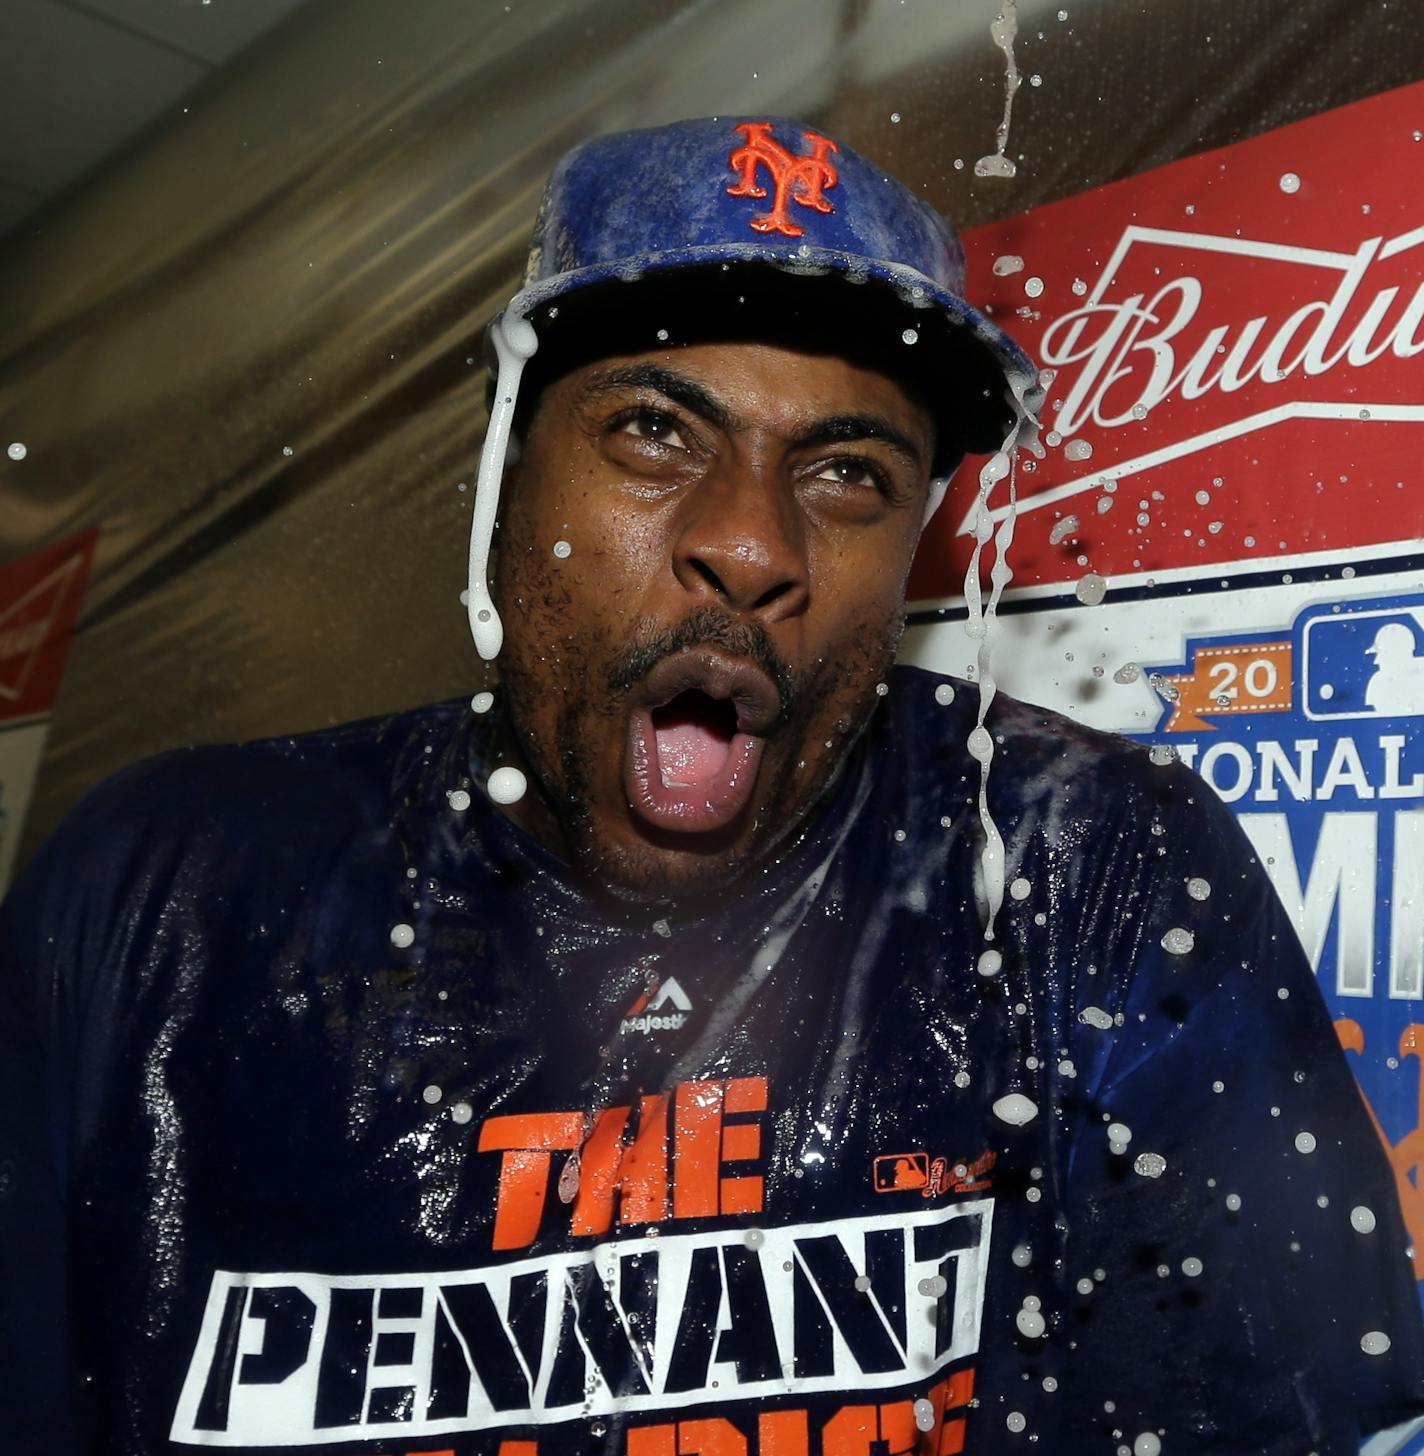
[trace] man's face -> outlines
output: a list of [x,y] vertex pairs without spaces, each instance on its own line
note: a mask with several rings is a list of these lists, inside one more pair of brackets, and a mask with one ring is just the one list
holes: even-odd
[[495,594],[506,632],[501,667],[507,721],[501,756],[526,768],[532,792],[510,811],[517,822],[618,894],[686,900],[726,884],[793,829],[825,788],[874,705],[901,632],[906,579],[925,508],[935,440],[932,418],[917,397],[888,375],[840,357],[757,342],[700,344],[599,360],[569,372],[545,389],[505,489]]

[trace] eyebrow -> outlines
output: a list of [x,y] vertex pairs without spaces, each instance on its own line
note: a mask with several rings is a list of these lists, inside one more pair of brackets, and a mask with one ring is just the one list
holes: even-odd
[[587,383],[586,394],[594,396],[631,388],[649,389],[659,393],[692,411],[718,428],[728,432],[735,432],[743,428],[743,422],[706,388],[684,375],[660,365],[645,363],[635,365],[611,367],[594,373]]
[[[587,382],[586,394],[592,397],[627,389],[650,389],[684,406],[723,431],[734,433],[746,428],[744,422],[704,386],[677,371],[651,362],[632,365],[614,366],[595,372]],[[914,439],[882,415],[870,411],[824,417],[810,422],[794,434],[789,443],[796,448],[871,440],[882,442],[918,467],[924,460],[922,448]]]
[[871,412],[833,416],[815,421],[796,434],[791,443],[797,447],[837,443],[852,443],[863,440],[874,440],[882,442],[917,466],[923,462],[923,450],[913,439],[883,416]]

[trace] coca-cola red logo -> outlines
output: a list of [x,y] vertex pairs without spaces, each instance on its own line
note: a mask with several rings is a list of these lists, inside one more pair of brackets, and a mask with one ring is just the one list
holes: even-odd
[[[1020,465],[1015,584],[1069,582],[1092,570],[1117,581],[1280,561],[1415,537],[1414,468],[1424,436],[1424,216],[1408,180],[1424,157],[1414,117],[1424,117],[1424,86],[1413,86],[969,234],[972,275],[990,286],[992,312],[1029,348],[1044,370],[1046,459]],[[952,596],[959,592],[971,512],[964,478],[960,499],[928,529],[910,586],[915,598]],[[1373,165],[1357,165],[1366,146]]]

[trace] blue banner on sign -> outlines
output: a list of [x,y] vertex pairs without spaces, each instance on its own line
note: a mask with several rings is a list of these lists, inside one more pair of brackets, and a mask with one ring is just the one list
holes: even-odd
[[1153,667],[1151,680],[1164,701],[1156,728],[1139,739],[1171,746],[1236,813],[1281,898],[1308,954],[1393,1166],[1405,1218],[1415,1241],[1415,1272],[1424,1278],[1424,855],[1424,598],[1424,593],[1321,601],[1302,608],[1279,631],[1194,637],[1187,642],[1184,663]]
[[1405,598],[1363,606],[1338,604],[1308,610],[1298,623],[1302,647],[1301,686],[1305,715],[1313,720],[1424,716],[1424,612]]

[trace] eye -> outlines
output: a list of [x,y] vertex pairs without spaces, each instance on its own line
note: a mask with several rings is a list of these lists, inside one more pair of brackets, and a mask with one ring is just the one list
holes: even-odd
[[889,490],[884,474],[876,467],[863,459],[843,458],[826,463],[816,472],[814,479],[857,489],[870,489],[884,493]]
[[620,417],[613,425],[616,431],[638,439],[677,449],[687,449],[688,445],[681,432],[677,421],[668,414],[648,408],[639,408]]

